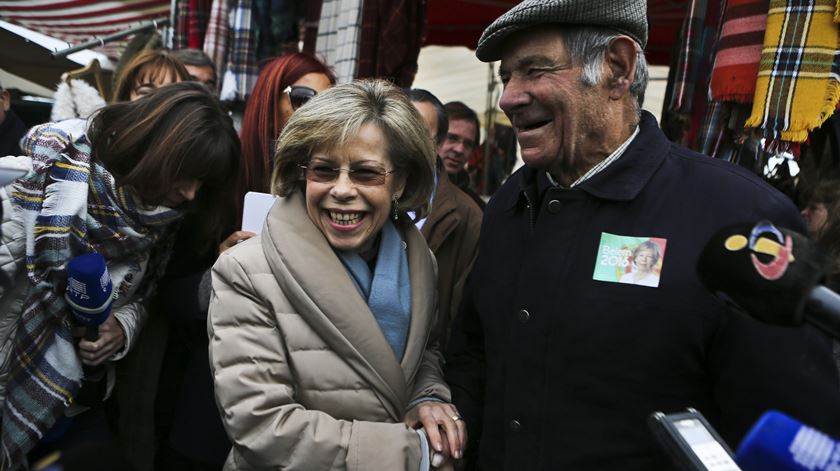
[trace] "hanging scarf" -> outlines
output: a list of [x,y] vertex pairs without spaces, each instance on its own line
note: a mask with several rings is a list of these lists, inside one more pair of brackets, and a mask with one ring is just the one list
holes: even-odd
[[[22,142],[23,151],[31,157],[33,170],[11,188],[12,203],[21,212],[26,239],[26,268],[29,285],[14,341],[0,431],[0,469],[12,469],[25,466],[27,454],[72,402],[83,374],[75,349],[63,293],[66,280],[66,264],[74,255],[93,251],[101,253],[107,260],[138,267],[158,242],[167,235],[171,224],[178,219],[180,213],[166,208],[142,209],[129,189],[115,187],[114,177],[98,162],[91,159],[91,149],[85,133],[85,120],[71,120],[43,125],[32,129]],[[127,275],[115,298],[126,295],[134,276]],[[152,275],[142,280],[138,293],[148,290]]]
[[755,94],[756,79],[758,75],[765,29],[767,24],[767,14],[770,0],[728,0],[725,9],[721,34],[711,79],[711,93],[714,101],[734,101],[740,103],[751,103]]
[[805,142],[810,130],[820,126],[834,111],[840,97],[840,85],[834,60],[838,47],[838,26],[834,19],[837,0],[771,0],[752,113],[745,126],[761,129],[766,138],[777,141]]
[[339,257],[351,276],[357,289],[367,303],[392,349],[398,361],[402,359],[406,344],[411,314],[411,291],[407,257],[404,243],[396,227],[388,219],[381,231],[381,240],[373,274],[367,264],[356,252],[338,251]]
[[680,36],[682,41],[679,46],[675,64],[673,68],[673,75],[669,88],[670,95],[667,101],[667,110],[680,113],[690,113],[692,105],[695,85],[700,81],[702,86],[702,77],[699,77],[701,63],[704,59],[704,46],[706,30],[707,0],[691,0],[688,6],[688,11],[683,23]]

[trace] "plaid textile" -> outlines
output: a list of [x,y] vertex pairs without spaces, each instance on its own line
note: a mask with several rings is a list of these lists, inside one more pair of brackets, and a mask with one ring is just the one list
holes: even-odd
[[767,19],[767,12],[769,8],[769,0],[728,0],[724,16],[721,35],[718,44],[718,49],[712,74],[711,87],[712,99],[720,101],[733,101],[741,103],[751,103],[755,93],[755,87]]
[[230,13],[230,24],[228,48],[226,59],[226,69],[224,73],[220,99],[224,101],[245,101],[253,88],[259,73],[256,58],[256,45],[254,39],[254,24],[252,12],[252,0],[236,0],[234,8]]
[[254,0],[254,11],[257,27],[256,53],[258,62],[278,56],[289,50],[298,51],[299,34],[297,6],[295,0]]
[[189,29],[190,0],[177,0],[175,14],[175,29],[173,35],[173,49],[180,49],[187,48],[189,43],[189,39],[188,35]]
[[352,81],[356,74],[359,47],[361,32],[362,0],[323,0],[316,44],[316,55],[322,58],[328,67],[332,67],[336,75],[337,83],[346,83]]
[[[226,51],[228,42],[229,26],[229,16],[230,6],[228,0],[213,0],[210,10],[204,42],[203,51],[208,55],[215,65],[217,77],[224,77],[226,64]],[[218,82],[217,87],[221,87],[221,81]]]
[[188,48],[201,49],[203,46],[211,5],[209,0],[190,0],[190,8],[188,19]]
[[[80,119],[42,125],[32,129],[22,141],[22,150],[32,158],[33,171],[12,186],[12,204],[21,209],[26,233],[26,269],[30,287],[27,293],[13,346],[0,434],[0,470],[25,467],[27,453],[73,401],[83,375],[70,330],[71,325],[63,295],[66,278],[66,264],[74,255],[93,251],[101,253],[108,260],[129,265],[144,261],[157,242],[168,234],[167,229],[179,216],[178,212],[164,208],[146,210],[138,207],[131,191],[115,187],[114,178],[97,162],[91,159],[90,145],[85,134],[85,122]],[[147,288],[151,281],[146,276],[142,281],[127,275],[120,287],[115,287],[119,296],[130,289],[131,280],[142,283],[141,289]]]
[[410,88],[417,71],[417,59],[419,55],[426,20],[424,2],[405,0],[365,0],[364,2],[356,78],[369,78],[376,77],[389,79],[401,88]]
[[681,41],[671,83],[671,95],[668,104],[668,110],[681,113],[691,113],[695,84],[697,83],[700,63],[703,59],[706,15],[707,11],[707,0],[691,0],[688,9],[681,32]]
[[833,112],[840,96],[840,83],[835,69],[838,50],[838,26],[834,21],[836,0],[771,0],[752,113],[745,126],[753,128],[760,128],[765,138],[784,141],[803,142],[807,139],[809,131],[821,125]]

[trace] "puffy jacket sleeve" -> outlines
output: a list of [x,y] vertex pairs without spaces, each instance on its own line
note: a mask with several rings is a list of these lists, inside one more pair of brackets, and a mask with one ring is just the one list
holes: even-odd
[[142,301],[135,301],[115,309],[114,308],[113,315],[119,323],[125,335],[125,346],[109,358],[113,361],[121,359],[132,349],[148,316],[148,311]]
[[217,403],[227,432],[232,442],[233,450],[227,465],[235,469],[261,468],[322,470],[419,470],[421,459],[421,445],[419,436],[404,424],[338,420],[323,412],[306,409],[295,400],[295,380],[287,360],[287,352],[275,318],[284,313],[272,312],[254,287],[252,277],[273,276],[265,273],[249,275],[230,250],[220,257],[213,269],[212,293],[208,316],[209,350]]

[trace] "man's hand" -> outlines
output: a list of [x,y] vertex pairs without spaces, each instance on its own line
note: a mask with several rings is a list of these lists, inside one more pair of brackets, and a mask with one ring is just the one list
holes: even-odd
[[426,401],[417,405],[408,412],[404,419],[404,423],[413,428],[423,427],[434,451],[441,453],[447,458],[451,456],[456,459],[462,458],[467,439],[466,427],[457,410],[452,404],[430,401]]
[[125,345],[125,335],[121,326],[112,313],[99,327],[99,339],[92,342],[83,338],[79,343],[80,357],[83,364],[95,366],[100,364],[106,360]]
[[251,238],[257,234],[247,231],[236,231],[230,235],[219,245],[218,250],[219,256],[224,252],[238,243]]

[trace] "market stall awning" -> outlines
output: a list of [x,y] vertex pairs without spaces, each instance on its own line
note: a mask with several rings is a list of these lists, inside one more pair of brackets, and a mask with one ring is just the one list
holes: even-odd
[[[518,3],[518,0],[428,0],[427,14],[428,22],[428,32],[425,45],[464,46],[474,50],[482,30],[500,15]],[[650,64],[668,65],[671,50],[681,26],[688,0],[648,0],[649,38],[646,55]]]
[[[73,45],[85,42],[92,39],[123,31],[147,21],[170,16],[170,0],[160,0],[20,0],[18,1],[0,1],[0,19]],[[114,59],[118,58],[127,40],[123,39],[94,49]]]
[[51,54],[54,50],[66,47],[64,42],[10,23],[0,20],[0,50],[0,68],[6,72],[25,79],[48,89],[53,90],[59,82],[62,73],[81,68],[89,64],[95,58],[105,70],[112,69],[113,65],[105,55],[91,50],[80,51],[61,58],[53,58]]

